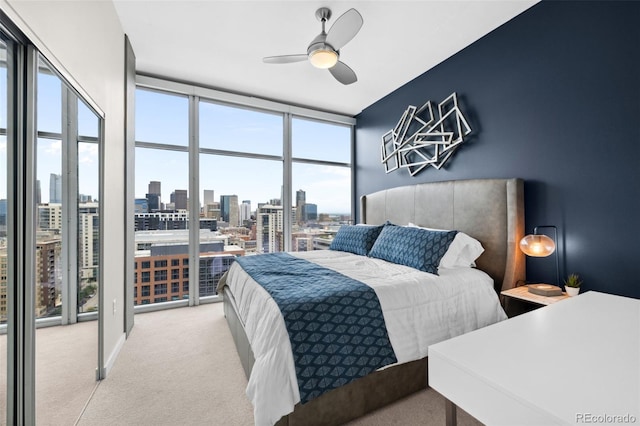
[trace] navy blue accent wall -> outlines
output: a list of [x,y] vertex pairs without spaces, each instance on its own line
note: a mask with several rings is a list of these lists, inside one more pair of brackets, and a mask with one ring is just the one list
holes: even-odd
[[[640,98],[640,2],[568,2],[541,2],[460,52],[369,107],[357,116],[355,165],[356,171],[356,196],[387,188],[416,183],[459,179],[520,177],[525,180],[526,233],[531,233],[535,225],[554,225],[558,227],[561,277],[578,272],[584,279],[583,289],[640,298]],[[380,158],[381,135],[395,125],[408,105],[420,106],[427,100],[440,101],[454,91],[458,93],[460,104],[473,129],[472,137],[460,147],[442,171],[429,168],[412,178],[405,169],[385,174]],[[527,258],[527,277],[529,281],[555,282],[555,258]]]

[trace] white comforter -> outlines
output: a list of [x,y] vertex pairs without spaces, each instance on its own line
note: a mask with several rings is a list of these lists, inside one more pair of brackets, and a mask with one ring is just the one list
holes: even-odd
[[[507,319],[493,287],[493,280],[483,272],[472,268],[441,269],[438,276],[381,260],[343,252],[326,250],[291,254],[337,271],[347,276],[365,283],[374,289],[380,301],[389,337],[399,364],[428,356],[428,345]],[[261,286],[256,284],[242,269],[239,264],[234,263],[228,273],[227,284],[234,298],[255,358],[255,363],[248,383],[247,394],[254,406],[255,425],[272,425],[285,415],[293,411],[295,405],[300,399],[291,347],[283,318],[276,303]]]

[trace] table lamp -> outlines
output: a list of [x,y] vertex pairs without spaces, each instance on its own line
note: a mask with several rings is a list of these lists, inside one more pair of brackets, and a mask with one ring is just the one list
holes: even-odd
[[[557,227],[550,225],[543,226],[535,226],[533,234],[526,235],[519,243],[520,249],[525,255],[533,257],[547,257],[555,252],[556,256],[556,271],[557,285],[546,284],[542,283],[538,284],[528,284],[528,292],[545,296],[555,296],[562,295],[562,291],[559,285],[560,281],[559,276],[559,257],[556,250],[557,232]],[[548,236],[543,234],[538,234],[538,228],[552,228],[554,232],[554,240]]]

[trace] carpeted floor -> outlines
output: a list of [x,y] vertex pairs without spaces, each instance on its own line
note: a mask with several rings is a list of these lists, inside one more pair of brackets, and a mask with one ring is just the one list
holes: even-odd
[[[122,350],[108,378],[100,383],[79,420],[79,426],[98,425],[226,425],[253,425],[252,406],[245,395],[246,380],[222,311],[222,304],[208,304],[190,308],[182,308],[136,315],[134,329]],[[351,423],[351,426],[378,425],[444,425],[444,399],[430,388]],[[459,425],[480,425],[477,421],[459,409],[458,420]]]
[[247,383],[222,311],[222,304],[209,304],[190,308],[182,308],[136,315],[134,328],[118,357],[107,379],[101,382],[80,419],[80,425],[253,425],[252,407],[244,392]]
[[[75,423],[98,383],[95,378],[98,361],[98,321],[89,321],[66,326],[58,326],[37,329],[35,338],[36,352],[35,356],[36,378],[36,424],[40,426],[58,426],[71,425]],[[0,405],[0,425],[6,425],[6,355],[7,335],[3,333],[0,337]]]
[[93,391],[98,385],[96,378],[96,370],[98,362],[98,321],[89,321],[66,326],[49,327],[36,330],[36,425],[41,426],[51,426],[70,425],[74,424]]
[[[107,379],[100,382],[95,381],[95,368],[97,361],[97,322],[39,329],[36,336],[36,359],[37,381],[36,386],[37,424],[46,426],[85,425],[113,426],[122,425],[150,426],[175,425],[254,425],[252,407],[245,395],[246,380],[222,311],[222,304],[209,304],[191,308],[181,308],[136,315],[134,328]],[[426,425],[444,425],[444,399],[432,389],[428,389],[350,423],[349,426]],[[459,409],[458,420],[459,425],[474,426],[481,424]],[[0,387],[0,424],[4,424],[5,385]],[[0,356],[6,352],[6,336],[0,336]],[[6,369],[0,369],[0,383],[6,383]]]

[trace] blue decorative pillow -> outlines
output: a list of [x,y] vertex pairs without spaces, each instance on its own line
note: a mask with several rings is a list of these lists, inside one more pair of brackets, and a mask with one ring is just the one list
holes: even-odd
[[329,248],[331,250],[343,251],[365,256],[368,254],[375,242],[383,227],[382,225],[378,226],[364,225],[342,225],[338,231]]
[[382,259],[391,262],[411,267],[437,275],[438,267],[441,259],[447,251],[458,231],[435,231],[418,228],[398,226],[385,226],[369,253],[369,256]]

